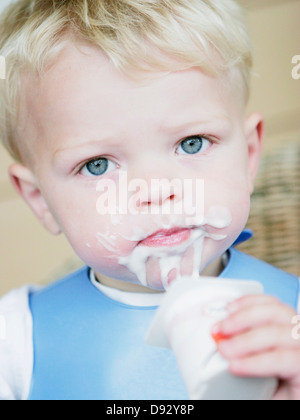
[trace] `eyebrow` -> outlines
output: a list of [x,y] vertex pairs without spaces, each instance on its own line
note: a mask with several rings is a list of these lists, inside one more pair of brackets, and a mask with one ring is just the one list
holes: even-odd
[[[223,129],[231,125],[231,121],[229,117],[221,115],[218,115],[206,120],[200,120],[198,119],[170,125],[164,124],[159,129],[165,132],[174,134],[183,132],[189,127],[200,127],[211,126],[217,124],[217,129]],[[84,142],[74,146],[68,147],[64,147],[56,149],[53,156],[55,160],[57,155],[67,152],[70,152],[82,149],[83,148],[95,148],[104,143],[109,144],[110,148],[112,146],[119,147],[125,143],[111,136],[106,136],[108,137],[99,138],[96,140],[92,140]]]
[[227,127],[231,125],[231,121],[229,117],[224,115],[220,115],[218,116],[214,116],[210,119],[204,120],[197,119],[172,125],[173,126],[168,126],[167,124],[162,127],[163,130],[171,133],[173,132],[177,133],[185,130],[189,127],[193,128],[194,127],[208,126],[217,125],[218,128],[222,128]]
[[65,152],[67,152],[79,150],[83,148],[94,148],[98,146],[100,145],[98,144],[108,143],[111,145],[115,145],[119,147],[121,143],[120,141],[116,141],[116,138],[104,137],[103,138],[99,138],[96,140],[92,140],[84,142],[81,143],[74,146],[67,147],[63,147],[59,148],[54,151],[54,157]]

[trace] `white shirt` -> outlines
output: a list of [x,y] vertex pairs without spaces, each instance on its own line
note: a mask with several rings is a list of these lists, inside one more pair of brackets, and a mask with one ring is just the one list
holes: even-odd
[[20,289],[12,291],[0,300],[0,400],[26,400],[29,394],[33,364],[32,318],[28,303],[28,295],[34,289],[27,286]]
[[[40,287],[32,286],[26,286],[12,291],[0,299],[0,400],[27,400],[30,392],[31,381],[33,368],[33,325],[28,296],[33,291],[38,290]],[[130,305],[139,306],[159,306],[164,296],[164,293],[155,294],[122,292],[99,284],[91,270],[91,281],[95,287],[108,296],[116,301]],[[300,296],[299,298],[299,314],[300,312]]]

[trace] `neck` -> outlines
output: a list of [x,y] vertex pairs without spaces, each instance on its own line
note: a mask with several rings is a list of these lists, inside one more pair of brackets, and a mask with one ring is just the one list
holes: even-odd
[[[98,282],[105,286],[118,290],[127,292],[136,293],[162,293],[165,291],[153,289],[137,284],[131,283],[124,281],[107,277],[95,271],[95,276]],[[214,261],[210,264],[201,272],[201,276],[214,277],[218,277],[224,269],[224,266],[222,262],[222,257],[220,257]]]

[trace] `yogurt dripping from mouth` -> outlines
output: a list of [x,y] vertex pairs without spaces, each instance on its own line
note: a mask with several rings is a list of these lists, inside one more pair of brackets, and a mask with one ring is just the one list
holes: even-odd
[[170,272],[176,270],[176,276],[175,282],[180,276],[180,269],[182,257],[189,247],[193,247],[194,251],[194,255],[192,277],[198,279],[200,275],[204,243],[205,238],[209,238],[218,241],[223,240],[228,236],[208,232],[209,228],[222,229],[229,226],[232,221],[230,211],[223,207],[217,206],[211,208],[205,218],[202,218],[201,222],[185,228],[191,228],[189,238],[185,241],[177,245],[157,247],[138,245],[131,254],[125,257],[119,257],[119,264],[128,268],[138,279],[143,286],[148,286],[147,282],[146,263],[150,257],[158,259],[161,272],[161,282],[166,291],[169,286],[169,276]]

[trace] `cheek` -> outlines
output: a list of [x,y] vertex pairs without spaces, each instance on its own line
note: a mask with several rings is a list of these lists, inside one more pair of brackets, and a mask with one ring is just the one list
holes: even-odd
[[84,222],[83,217],[80,221],[81,228],[71,230],[66,227],[65,234],[76,252],[85,260],[88,258],[109,260],[113,261],[117,261],[119,257],[127,255],[132,251],[133,243],[122,238],[115,228],[107,223],[102,224],[103,220],[99,222],[96,218],[94,224],[90,218]]
[[229,246],[237,238],[246,225],[249,216],[250,208],[250,194],[247,177],[240,173],[235,176],[231,176],[212,178],[205,184],[205,212],[208,213],[211,207],[216,206],[222,207],[228,210],[232,218],[230,225],[224,229],[224,234],[227,234]]
[[126,225],[125,219],[120,216],[100,215],[97,211],[95,198],[93,205],[87,206],[87,200],[68,200],[64,199],[64,205],[59,206],[59,210],[56,215],[63,232],[77,255],[88,265],[96,267],[102,264],[107,265],[115,265],[119,257],[128,255],[133,250],[134,242],[127,240],[120,234]]
[[225,243],[227,248],[231,246],[236,240],[244,229],[247,223],[249,215],[250,209],[250,197],[247,193],[242,197],[241,195],[238,201],[233,200],[230,209],[232,217],[232,222],[226,232],[227,236]]
[[[225,239],[220,241],[216,241],[209,238],[206,239],[203,251],[203,260],[204,266],[208,265],[218,257],[224,254],[225,251],[229,249],[239,236],[245,227],[249,216],[250,206],[250,197],[249,192],[246,188],[234,189],[230,188],[225,190],[219,190],[220,192],[218,196],[217,203],[223,203],[221,205],[229,211],[232,218],[230,225],[222,230],[222,234],[226,235]],[[216,203],[216,196],[211,196],[211,203]],[[221,233],[216,230],[213,230],[212,233]],[[210,198],[206,200],[209,202]]]

